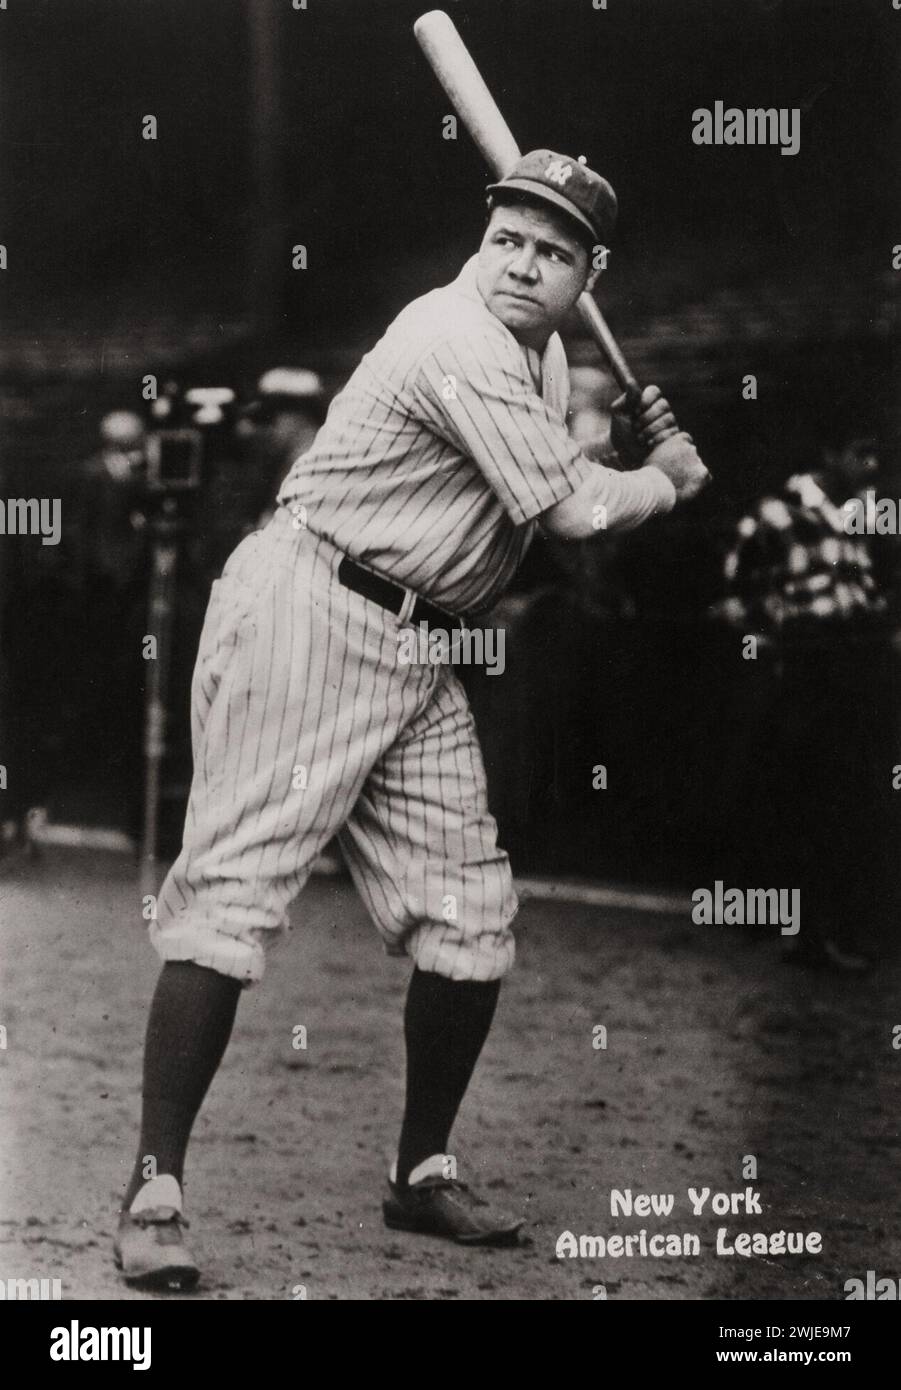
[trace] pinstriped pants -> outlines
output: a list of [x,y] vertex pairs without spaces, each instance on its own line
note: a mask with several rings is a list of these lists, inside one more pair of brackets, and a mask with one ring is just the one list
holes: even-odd
[[192,683],[193,778],[181,852],[161,888],[150,938],[162,960],[190,960],[251,985],[263,976],[265,945],[287,931],[289,904],[304,886],[317,853],[337,834],[352,877],[390,955],[409,955],[420,968],[457,980],[490,980],[503,976],[514,962],[514,939],[509,926],[518,909],[507,856],[497,848],[495,823],[488,811],[484,768],[468,700],[450,665],[406,665],[398,663],[399,619],[388,610],[344,587],[336,577],[341,552],[308,530],[295,530],[289,512],[280,508],[266,527],[241,541],[211,592]]

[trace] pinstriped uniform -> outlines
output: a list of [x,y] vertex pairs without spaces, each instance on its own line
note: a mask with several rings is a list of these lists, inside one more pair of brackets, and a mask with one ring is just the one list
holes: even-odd
[[[570,394],[567,361],[559,335],[552,335],[543,354],[522,347],[485,305],[476,287],[476,260],[471,259],[453,284],[416,300],[399,315],[335,400],[312,449],[299,459],[283,485],[280,500],[304,508],[309,525],[355,559],[457,613],[470,614],[489,608],[510,582],[533,537],[536,516],[572,493],[598,466],[584,457],[563,424]],[[602,469],[606,490],[596,498],[607,507],[610,528],[627,529],[674,502],[671,485],[653,468],[630,474]]]
[[[151,937],[163,960],[192,960],[251,984],[262,976],[265,944],[286,929],[288,905],[304,885],[318,851],[337,833],[352,876],[390,954],[409,954],[421,968],[461,980],[499,979],[514,961],[512,922],[517,906],[507,856],[497,847],[495,822],[488,812],[483,762],[465,694],[450,665],[401,665],[396,657],[403,624],[391,611],[341,585],[336,573],[343,554],[450,611],[468,615],[489,607],[510,581],[528,545],[539,513],[571,494],[594,468],[565,431],[568,379],[563,346],[554,334],[543,354],[522,348],[477,294],[474,258],[453,284],[420,298],[401,313],[336,398],[311,450],[296,462],[280,492],[281,506],[267,527],[240,542],[212,591],[191,688],[194,773],[181,853],[161,889]],[[609,525],[635,525],[662,504],[654,478],[609,473]]]

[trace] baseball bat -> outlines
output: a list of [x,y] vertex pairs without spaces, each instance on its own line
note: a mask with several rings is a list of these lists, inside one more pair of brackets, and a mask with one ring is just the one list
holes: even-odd
[[[455,25],[446,12],[435,10],[422,15],[414,24],[414,34],[431,67],[480,151],[497,177],[503,178],[519,159],[521,151]],[[595,300],[588,292],[582,292],[576,306],[584,325],[605,356],[630,408],[635,408],[640,400],[641,389]]]

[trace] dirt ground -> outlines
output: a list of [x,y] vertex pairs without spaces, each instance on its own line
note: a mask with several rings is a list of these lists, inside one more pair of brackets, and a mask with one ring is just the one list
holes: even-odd
[[[810,973],[780,963],[780,939],[769,930],[694,926],[690,921],[531,902],[519,914],[519,963],[502,991],[497,1020],[455,1133],[460,1175],[526,1218],[531,1245],[516,1251],[474,1251],[383,1229],[379,1204],[402,1101],[401,1013],[408,968],[385,958],[353,890],[342,880],[314,880],[294,908],[294,934],[273,954],[265,983],[243,997],[232,1045],[198,1122],[188,1162],[187,1205],[204,1276],[196,1298],[290,1300],[302,1284],[309,1299],[591,1299],[600,1284],[610,1299],[842,1299],[849,1277],[901,1277],[899,1070],[892,1029],[901,1022],[897,960],[863,981]],[[20,864],[0,878],[2,1134],[0,1276],[60,1278],[65,1298],[142,1298],[121,1286],[109,1256],[115,1215],[136,1144],[142,1035],[158,964],[144,936],[136,874],[126,860],[51,849],[41,864]],[[562,1231],[606,1236],[641,1229],[699,1233],[703,1252],[698,1257],[557,1259],[554,1246]],[[805,1257],[716,1255],[716,1230],[820,1231],[823,1253]],[[687,1188],[740,1193],[749,1185],[760,1193],[762,1216],[692,1215]],[[675,1195],[671,1216],[611,1216],[611,1189]],[[746,1184],[741,1168],[746,1154],[756,1157],[758,1180]],[[307,1050],[291,1046],[297,1024],[307,1028]],[[607,1049],[592,1046],[597,1024],[607,1027]]]

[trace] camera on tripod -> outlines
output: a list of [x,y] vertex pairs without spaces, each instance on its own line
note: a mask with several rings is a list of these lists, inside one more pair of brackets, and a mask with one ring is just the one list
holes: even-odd
[[182,390],[175,382],[169,382],[151,410],[157,424],[147,438],[144,483],[151,511],[171,513],[177,509],[180,498],[197,494],[202,486],[205,454],[211,439],[230,429],[236,393],[229,387],[192,387]]

